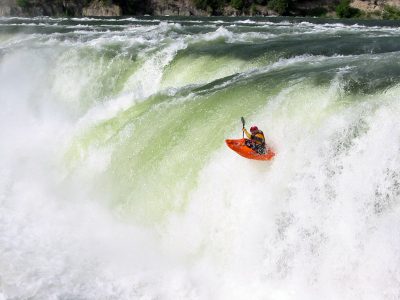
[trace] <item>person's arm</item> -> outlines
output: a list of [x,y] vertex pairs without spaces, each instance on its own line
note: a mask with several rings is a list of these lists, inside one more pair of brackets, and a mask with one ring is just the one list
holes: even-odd
[[245,129],[247,128],[243,128],[243,132],[246,134],[247,138],[251,139],[251,134]]

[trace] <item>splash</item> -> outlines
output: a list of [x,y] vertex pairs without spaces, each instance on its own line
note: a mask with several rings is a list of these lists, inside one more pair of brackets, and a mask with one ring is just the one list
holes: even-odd
[[[0,298],[12,299],[250,299],[397,299],[399,292],[399,225],[400,132],[397,121],[400,110],[398,100],[400,67],[398,57],[400,48],[398,28],[378,23],[353,25],[319,20],[142,18],[102,19],[2,18],[0,24],[0,183]],[[265,163],[243,159],[224,146],[224,139],[241,136],[240,116],[264,129],[268,142],[277,154],[273,161]]]

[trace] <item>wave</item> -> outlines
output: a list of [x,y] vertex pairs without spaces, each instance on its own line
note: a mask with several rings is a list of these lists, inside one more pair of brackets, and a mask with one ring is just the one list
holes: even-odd
[[[168,299],[322,299],[394,299],[399,294],[398,273],[398,232],[400,160],[400,132],[398,126],[400,79],[398,29],[383,27],[325,24],[324,20],[300,24],[303,20],[201,19],[160,18],[144,20],[131,18],[125,28],[92,33],[84,26],[123,25],[119,20],[62,20],[62,31],[33,25],[30,32],[4,26],[1,32],[0,81],[0,230],[1,298]],[[243,159],[224,145],[224,138],[242,138],[240,116],[246,117],[247,127],[256,124],[264,131],[268,145],[278,153],[273,161],[262,163]],[[27,23],[44,22],[40,19],[23,19]]]

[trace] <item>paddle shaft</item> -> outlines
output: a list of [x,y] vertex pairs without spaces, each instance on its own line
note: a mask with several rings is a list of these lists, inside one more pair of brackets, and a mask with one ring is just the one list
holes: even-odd
[[[243,126],[243,130],[245,127],[245,121],[243,117],[241,117],[242,124]],[[243,137],[244,139],[244,133],[242,130]]]

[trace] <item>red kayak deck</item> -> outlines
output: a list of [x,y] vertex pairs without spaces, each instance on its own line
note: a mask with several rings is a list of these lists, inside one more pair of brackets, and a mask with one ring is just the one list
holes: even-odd
[[265,154],[260,154],[255,151],[247,146],[245,144],[245,140],[244,138],[242,139],[237,139],[231,140],[229,139],[225,140],[227,146],[240,155],[244,157],[249,159],[260,160],[271,160],[275,155],[275,154],[269,147]]

